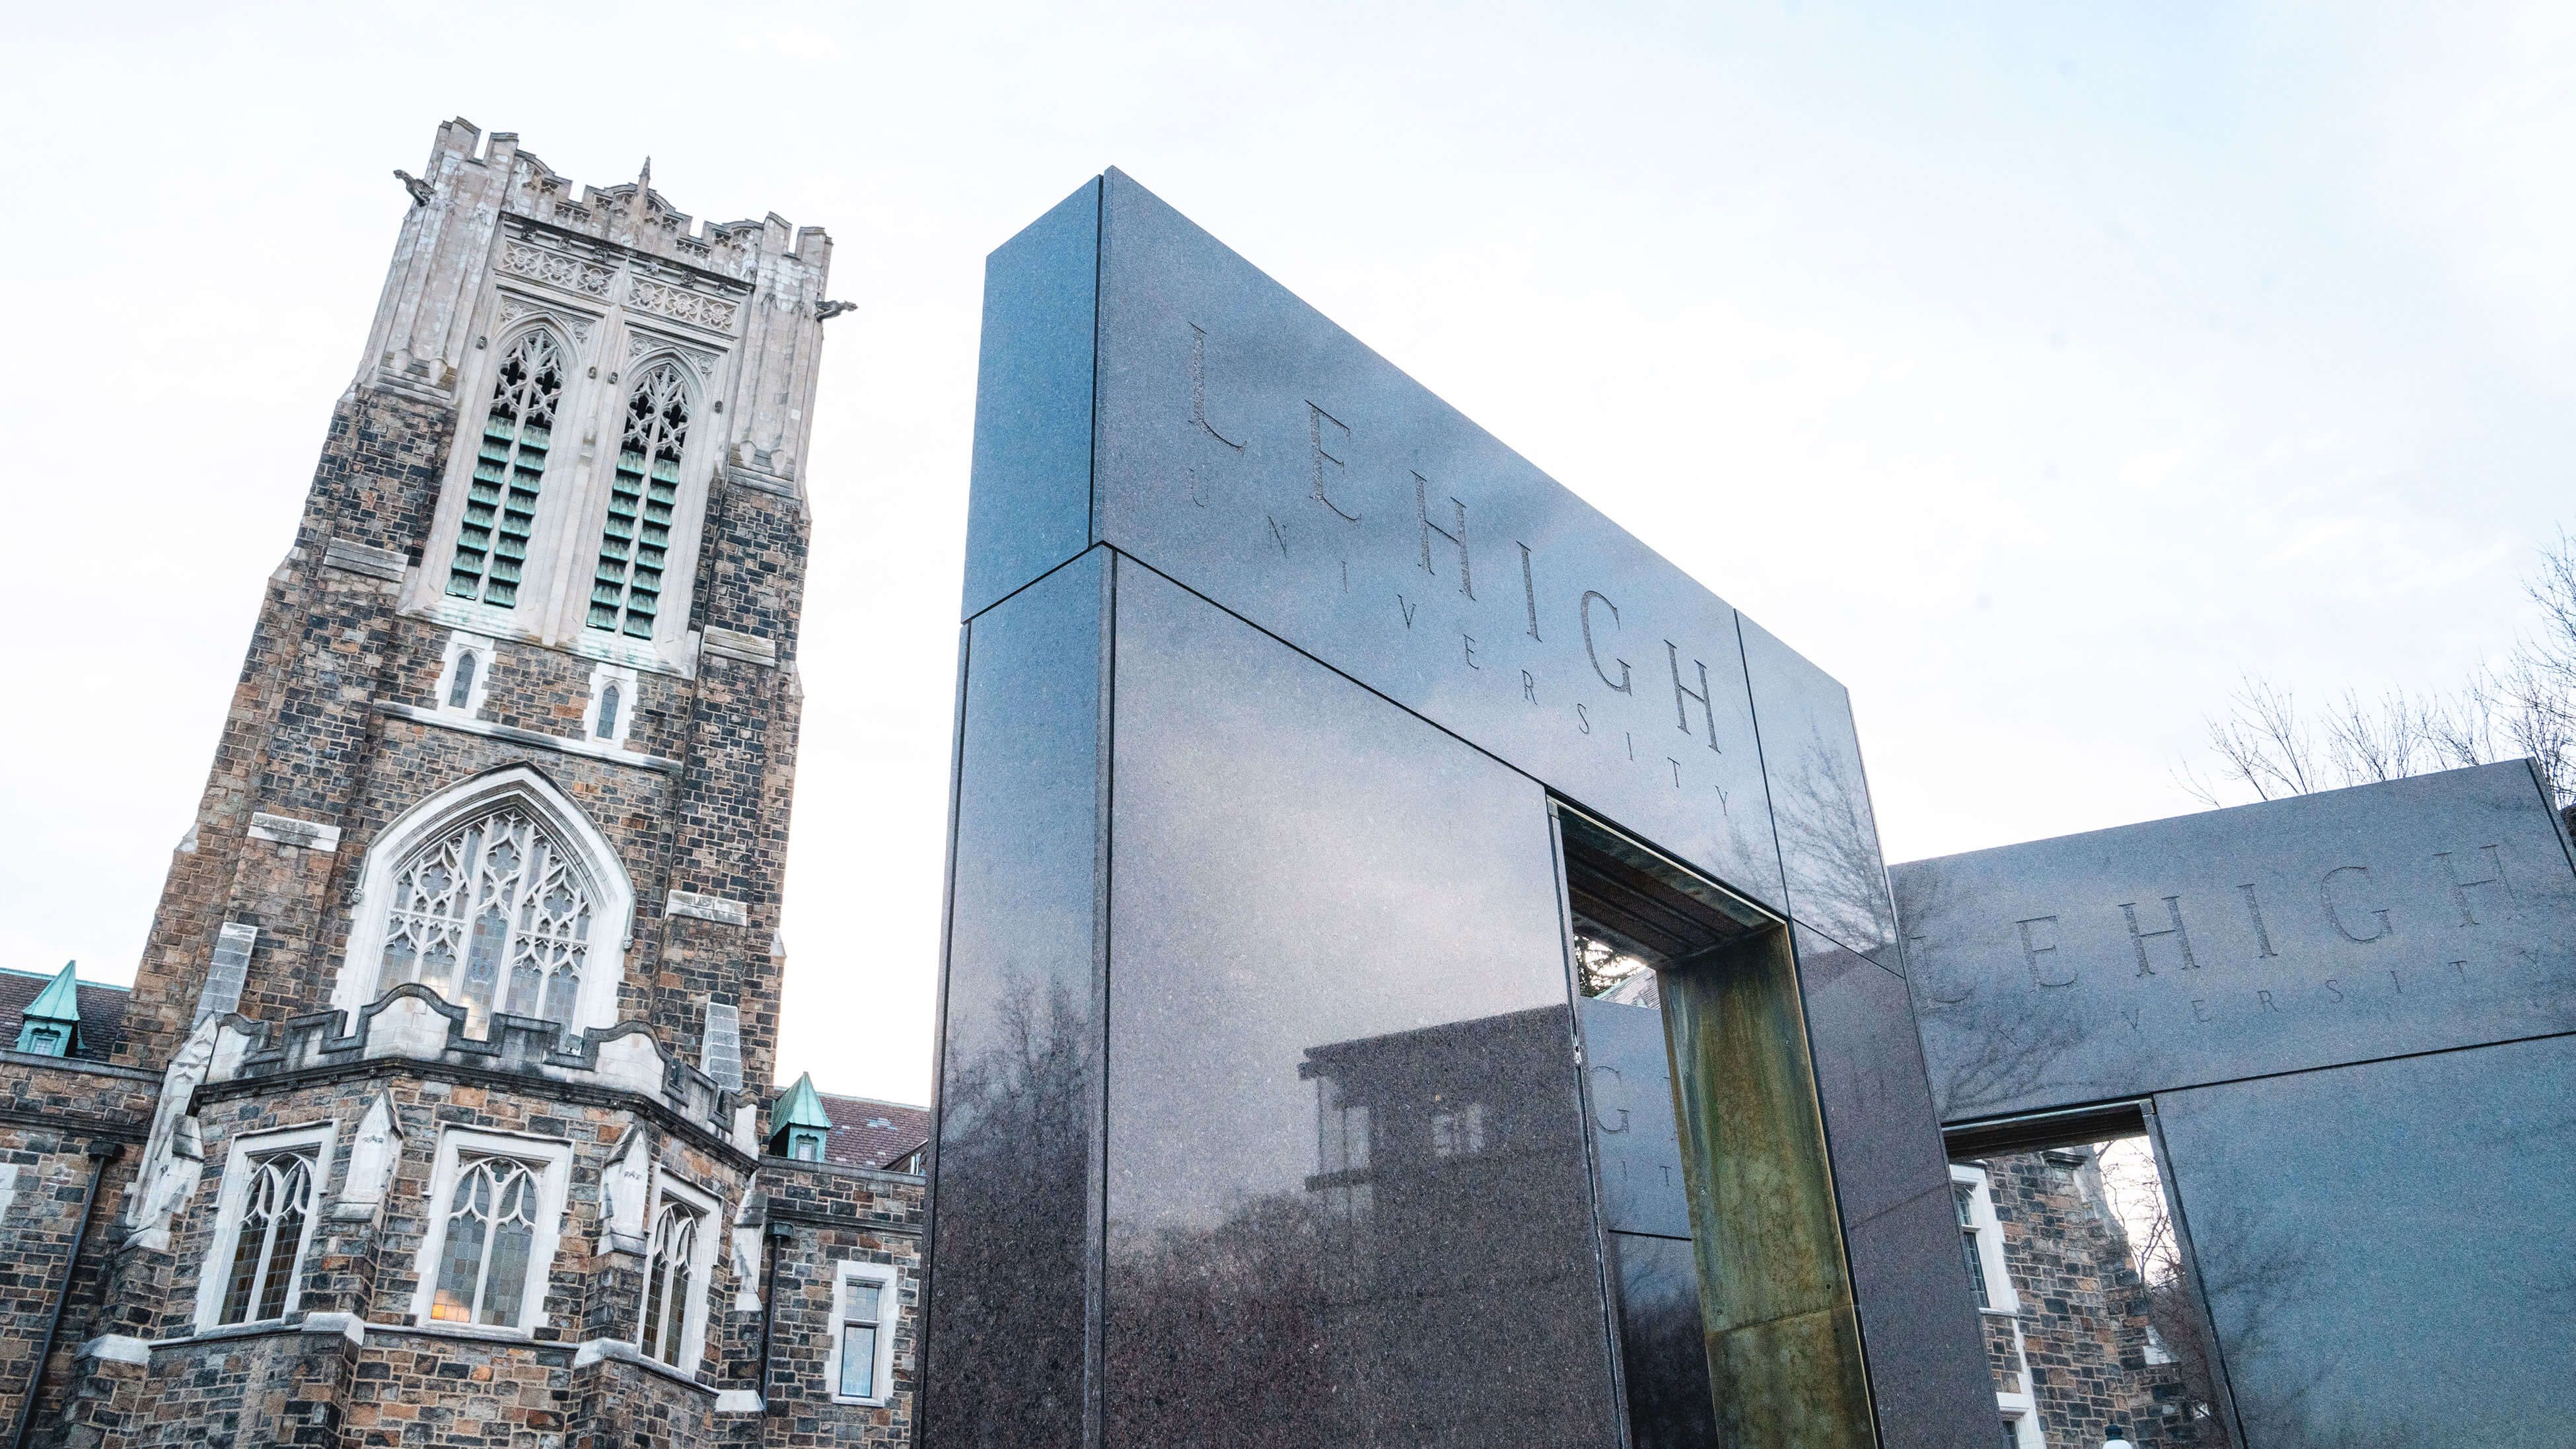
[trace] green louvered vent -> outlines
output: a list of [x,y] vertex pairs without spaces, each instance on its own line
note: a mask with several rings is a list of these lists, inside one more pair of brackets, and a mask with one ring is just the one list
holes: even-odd
[[689,422],[688,397],[676,366],[666,363],[656,366],[635,385],[630,401],[594,579],[588,625],[642,639],[653,637],[679,484],[679,465]]
[[502,363],[480,443],[447,591],[451,595],[508,607],[515,605],[563,381],[562,351],[551,334],[539,329],[526,332],[512,345]]

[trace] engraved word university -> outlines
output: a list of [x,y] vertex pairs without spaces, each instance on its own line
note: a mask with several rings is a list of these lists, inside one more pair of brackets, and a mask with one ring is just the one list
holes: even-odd
[[1183,477],[1168,480],[1166,501],[1211,522],[1274,587],[1285,583],[1308,608],[1399,642],[1427,688],[1486,713],[1509,707],[1535,712],[1676,791],[1707,792],[1730,819],[1733,795],[1757,766],[1744,705],[1742,647],[1727,618],[1724,637],[1709,637],[1717,620],[1656,619],[1612,583],[1554,580],[1543,537],[1519,531],[1547,525],[1531,488],[1505,483],[1512,502],[1479,502],[1477,484],[1440,476],[1444,438],[1414,415],[1390,424],[1381,438],[1321,385],[1302,396],[1269,388],[1252,402],[1228,395],[1223,338],[1189,321],[1174,332],[1156,424],[1185,434]]

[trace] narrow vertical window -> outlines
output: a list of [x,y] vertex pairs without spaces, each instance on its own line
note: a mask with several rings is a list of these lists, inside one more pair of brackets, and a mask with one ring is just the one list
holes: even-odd
[[1979,1240],[1979,1232],[1974,1219],[1975,1188],[1970,1184],[1953,1182],[1953,1190],[1958,1222],[1961,1230],[1964,1261],[1978,1307],[1984,1309],[1993,1307]]
[[478,663],[476,654],[466,650],[458,655],[447,702],[450,708],[464,709],[471,701],[474,681]]
[[654,633],[680,479],[679,467],[690,419],[687,393],[676,365],[663,362],[638,381],[630,397],[595,574],[587,625],[649,640]]
[[838,1371],[838,1395],[851,1398],[875,1398],[878,1339],[881,1331],[882,1284],[854,1278],[844,1281],[845,1306],[842,1317],[840,1361]]
[[310,1148],[254,1158],[245,1191],[218,1323],[227,1324],[282,1318],[291,1306],[313,1207],[318,1153]]
[[447,1208],[445,1235],[431,1317],[436,1320],[516,1327],[522,1315],[535,1235],[538,1186],[535,1168],[510,1158],[488,1157],[462,1162]]
[[665,1203],[655,1225],[647,1267],[647,1298],[640,1342],[644,1355],[679,1367],[698,1236],[698,1213],[684,1204]]
[[448,594],[506,607],[515,605],[563,382],[563,354],[552,335],[540,329],[524,333],[510,348],[501,364],[480,440],[447,588]]
[[595,734],[598,739],[615,739],[618,714],[621,701],[619,688],[613,684],[605,687],[601,693]]

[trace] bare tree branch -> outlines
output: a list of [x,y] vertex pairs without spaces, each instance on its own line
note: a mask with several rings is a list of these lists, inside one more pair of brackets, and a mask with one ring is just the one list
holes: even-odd
[[2428,771],[2527,757],[2535,761],[2556,802],[2565,807],[2576,789],[2576,536],[2562,530],[2524,583],[2537,615],[2533,630],[2516,638],[2503,665],[2474,667],[2455,692],[2414,695],[2398,688],[2369,703],[2351,689],[2322,716],[2323,752],[2291,693],[2254,674],[2243,677],[2224,714],[2205,715],[2206,744],[2221,780],[2215,786],[2185,761],[2175,766],[2175,782],[2191,797],[2213,808],[2224,804],[2220,784],[2247,785],[2257,799],[2269,800],[2341,785],[2397,780]]

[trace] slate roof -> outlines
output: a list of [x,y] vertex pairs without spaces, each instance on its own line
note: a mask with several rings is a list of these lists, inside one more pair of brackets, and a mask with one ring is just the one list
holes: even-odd
[[[81,1060],[106,1060],[123,1041],[122,1020],[130,993],[129,987],[95,984],[85,980],[79,983],[78,998],[80,1016]],[[0,1050],[12,1047],[17,1040],[25,1011],[59,974],[59,968],[50,972],[29,972],[0,967]]]
[[930,1116],[928,1108],[818,1092],[819,1098],[835,1127],[826,1137],[826,1160],[832,1164],[882,1169],[924,1145],[929,1134]]

